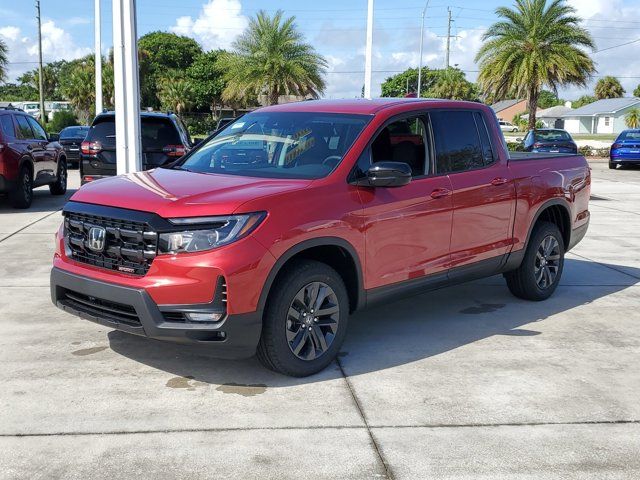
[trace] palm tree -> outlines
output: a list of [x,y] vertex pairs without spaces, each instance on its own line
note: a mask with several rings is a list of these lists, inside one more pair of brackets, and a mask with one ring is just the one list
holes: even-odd
[[625,121],[626,125],[630,128],[635,129],[640,127],[640,109],[636,108],[632,108],[625,116]]
[[616,77],[610,76],[606,76],[598,81],[595,87],[594,93],[596,98],[599,100],[602,99],[619,98],[624,96],[625,91],[620,82]]
[[483,36],[484,43],[475,58],[480,67],[479,82],[486,94],[501,98],[510,94],[527,99],[529,115],[528,127],[534,129],[536,122],[536,112],[540,91],[545,86],[556,92],[558,87],[571,84],[585,87],[588,79],[596,70],[593,62],[583,48],[594,48],[594,42],[588,31],[579,26],[581,19],[575,15],[575,9],[562,0],[516,0],[514,9],[503,7],[496,8],[496,15],[504,19],[492,25]]
[[303,42],[303,36],[296,29],[294,16],[283,20],[283,12],[278,10],[272,18],[264,11],[260,11],[245,31],[233,44],[233,53],[221,56],[220,63],[227,85],[223,93],[223,100],[243,98],[252,95],[266,95],[268,105],[278,104],[279,95],[290,94],[318,98],[325,88],[323,77],[327,64],[326,60],[310,45]]
[[192,105],[193,91],[192,87],[189,81],[180,77],[178,73],[174,73],[162,79],[160,83],[160,87],[158,91],[158,97],[164,107],[175,112],[179,115]]
[[62,95],[71,103],[80,122],[85,125],[89,123],[95,104],[94,73],[93,62],[88,61],[76,64],[60,88]]
[[458,100],[475,100],[478,96],[476,86],[470,82],[466,80],[465,75],[460,69],[449,67],[440,71],[435,84],[427,93],[428,98],[429,97]]
[[5,42],[0,38],[0,82],[4,81],[6,77],[7,72],[8,58],[8,49]]

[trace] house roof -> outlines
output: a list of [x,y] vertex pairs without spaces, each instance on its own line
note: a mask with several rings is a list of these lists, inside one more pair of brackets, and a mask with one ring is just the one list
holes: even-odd
[[509,100],[503,100],[491,105],[491,108],[497,113],[501,111],[511,107],[523,101],[522,99],[511,99]]
[[557,105],[559,106],[554,106],[546,109],[540,110],[536,113],[538,118],[557,118],[561,117],[565,114],[571,113],[575,110],[567,106],[566,108],[564,105]]
[[601,114],[614,114],[619,111],[629,107],[640,103],[640,98],[634,97],[621,97],[623,98],[602,99],[564,114],[563,117],[589,116],[593,116]]

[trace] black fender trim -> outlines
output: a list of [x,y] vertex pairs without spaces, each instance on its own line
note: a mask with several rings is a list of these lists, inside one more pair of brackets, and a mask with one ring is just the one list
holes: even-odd
[[360,259],[355,248],[352,244],[340,237],[319,237],[306,240],[295,245],[289,249],[279,257],[269,273],[261,291],[257,310],[262,311],[264,310],[269,293],[277,275],[288,261],[296,255],[311,248],[321,246],[331,246],[343,248],[348,253],[356,268],[357,286],[358,297],[357,302],[353,310],[358,310],[364,307],[366,302],[366,295],[363,284],[363,273]]

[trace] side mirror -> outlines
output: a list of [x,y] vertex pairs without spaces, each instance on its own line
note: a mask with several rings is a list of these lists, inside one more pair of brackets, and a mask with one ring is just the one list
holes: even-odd
[[48,138],[50,142],[55,142],[59,141],[60,137],[60,135],[56,133],[52,133],[48,135]]
[[411,167],[406,163],[400,162],[384,161],[373,164],[366,172],[366,177],[359,181],[357,185],[376,187],[398,187],[406,185],[411,181],[412,174]]

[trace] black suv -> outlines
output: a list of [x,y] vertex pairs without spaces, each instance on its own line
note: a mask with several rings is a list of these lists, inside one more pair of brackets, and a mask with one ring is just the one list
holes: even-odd
[[78,167],[80,159],[80,145],[85,138],[89,130],[89,126],[69,126],[60,131],[59,138],[59,142],[64,149],[69,167]]
[[[144,170],[155,168],[173,162],[191,150],[193,145],[186,128],[180,118],[172,113],[148,112],[141,112],[141,119],[142,161]],[[80,164],[80,172],[82,184],[101,178],[116,175],[115,112],[105,112],[95,117],[87,135],[81,145]]]

